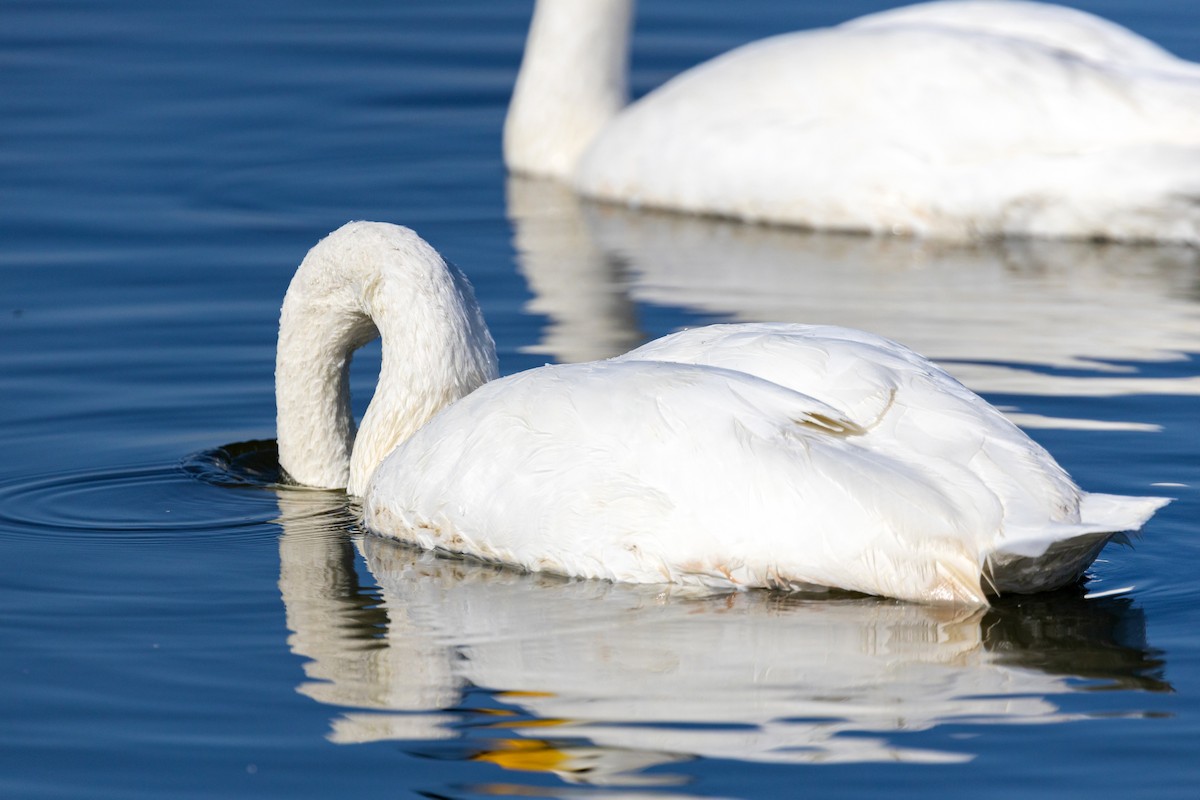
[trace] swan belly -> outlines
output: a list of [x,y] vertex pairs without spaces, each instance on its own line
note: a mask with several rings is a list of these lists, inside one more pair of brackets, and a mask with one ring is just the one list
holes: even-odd
[[982,33],[881,25],[791,34],[753,43],[691,70],[629,107],[603,130],[579,163],[574,184],[583,194],[603,200],[816,228],[925,234],[953,238],[1013,234],[1200,241],[1200,78],[1155,76],[1154,72],[1099,64],[1041,44]]
[[543,368],[489,384],[444,411],[389,457],[374,475],[365,500],[366,524],[372,531],[423,546],[462,553],[538,571],[627,582],[688,584],[721,588],[835,588],[926,602],[985,603],[982,569],[1002,523],[1004,508],[966,466],[941,473],[929,463],[910,463],[880,434],[847,435],[830,431],[811,410],[823,406],[804,395],[749,375],[707,367],[655,362],[608,362]]

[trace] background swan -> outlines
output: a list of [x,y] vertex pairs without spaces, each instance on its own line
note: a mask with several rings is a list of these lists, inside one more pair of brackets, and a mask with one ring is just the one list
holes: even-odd
[[1029,2],[940,2],[871,15],[836,27],[782,35],[743,46],[692,69],[628,106],[627,63],[633,0],[538,0],[504,132],[504,161],[513,172],[557,178],[598,199],[789,225],[960,238],[1013,234],[1200,243],[1200,69],[1119,26],[1077,10]]
[[[720,588],[765,586],[798,589],[831,587],[914,600],[984,604],[987,591],[1037,591],[1076,580],[1114,532],[1138,528],[1165,500],[1084,494],[1046,452],[990,406],[922,357],[893,342],[850,329],[784,324],[720,325],[676,333],[609,361],[543,367],[497,380],[495,350],[467,281],[410,229],[361,221],[343,226],[310,250],[291,282],[282,308],[276,374],[280,465],[296,482],[362,494],[368,528],[402,540],[542,571],[639,583],[670,582]],[[351,352],[377,330],[383,341],[383,362],[376,392],[355,436],[346,379]]]

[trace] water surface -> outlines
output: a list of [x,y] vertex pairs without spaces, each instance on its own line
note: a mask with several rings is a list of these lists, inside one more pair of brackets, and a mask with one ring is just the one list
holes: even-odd
[[[314,0],[166,4],[137,0],[13,0],[0,27],[0,590],[0,720],[0,796],[27,798],[430,796],[664,797],[926,796],[1191,798],[1200,780],[1200,652],[1193,580],[1200,512],[1200,256],[1188,249],[1033,242],[971,247],[765,229],[585,205],[549,183],[506,179],[499,158],[499,132],[531,7],[529,0],[447,0],[434,4]],[[722,320],[798,320],[868,327],[928,353],[1013,415],[1090,490],[1177,496],[1131,548],[1109,546],[1082,588],[969,613],[852,597],[712,596],[530,576],[419,553],[363,535],[344,496],[274,486],[273,343],[279,303],[293,268],[319,236],[355,217],[413,225],[471,276],[498,343],[503,372],[612,354],[682,326]],[[642,0],[634,58],[639,93],[703,58],[768,33],[835,22],[887,3]],[[1200,61],[1200,15],[1183,0],[1079,2],[1185,55]],[[365,406],[379,352],[370,347],[355,360],[355,405]]]

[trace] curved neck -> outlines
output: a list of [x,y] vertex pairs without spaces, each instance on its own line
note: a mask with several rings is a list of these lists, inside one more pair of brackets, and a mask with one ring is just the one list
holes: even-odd
[[570,178],[582,154],[598,132],[628,103],[628,55],[634,0],[537,0],[524,54],[504,128],[504,156],[506,166],[513,172],[562,179]]
[[[412,231],[394,225],[358,222],[343,226],[316,245],[301,263],[287,291],[281,313],[276,365],[277,433],[281,468],[297,484],[325,488],[341,488],[361,496],[373,471],[387,454],[427,422],[438,411],[497,375],[495,348],[467,280]],[[378,385],[357,431],[350,408],[349,367],[354,349],[381,335],[383,355]]]

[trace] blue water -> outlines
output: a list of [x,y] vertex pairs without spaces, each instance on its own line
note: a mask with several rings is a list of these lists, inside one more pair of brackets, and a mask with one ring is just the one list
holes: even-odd
[[[1200,561],[1200,255],[1191,250],[1035,243],[966,248],[767,230],[581,205],[552,185],[505,180],[498,136],[531,8],[530,0],[441,0],[437,3],[299,0],[189,4],[128,0],[7,0],[0,10],[0,609],[0,797],[42,798],[427,796],[678,797],[1193,797],[1200,782],[1200,641],[1193,576]],[[682,326],[727,319],[792,319],[866,326],[936,357],[1029,429],[1090,490],[1176,496],[1132,548],[1109,546],[1085,588],[969,613],[872,600],[817,601],[756,593],[697,601],[662,591],[548,579],[431,557],[362,535],[343,495],[273,490],[270,443],[273,434],[273,345],[279,302],[295,264],[319,237],[352,217],[413,225],[471,276],[509,373],[547,361],[602,357]],[[888,4],[694,0],[643,0],[633,60],[639,93],[705,57],[772,32],[832,23]],[[1200,61],[1200,13],[1186,0],[1077,2]],[[355,403],[362,409],[379,359],[376,347],[355,359]]]

